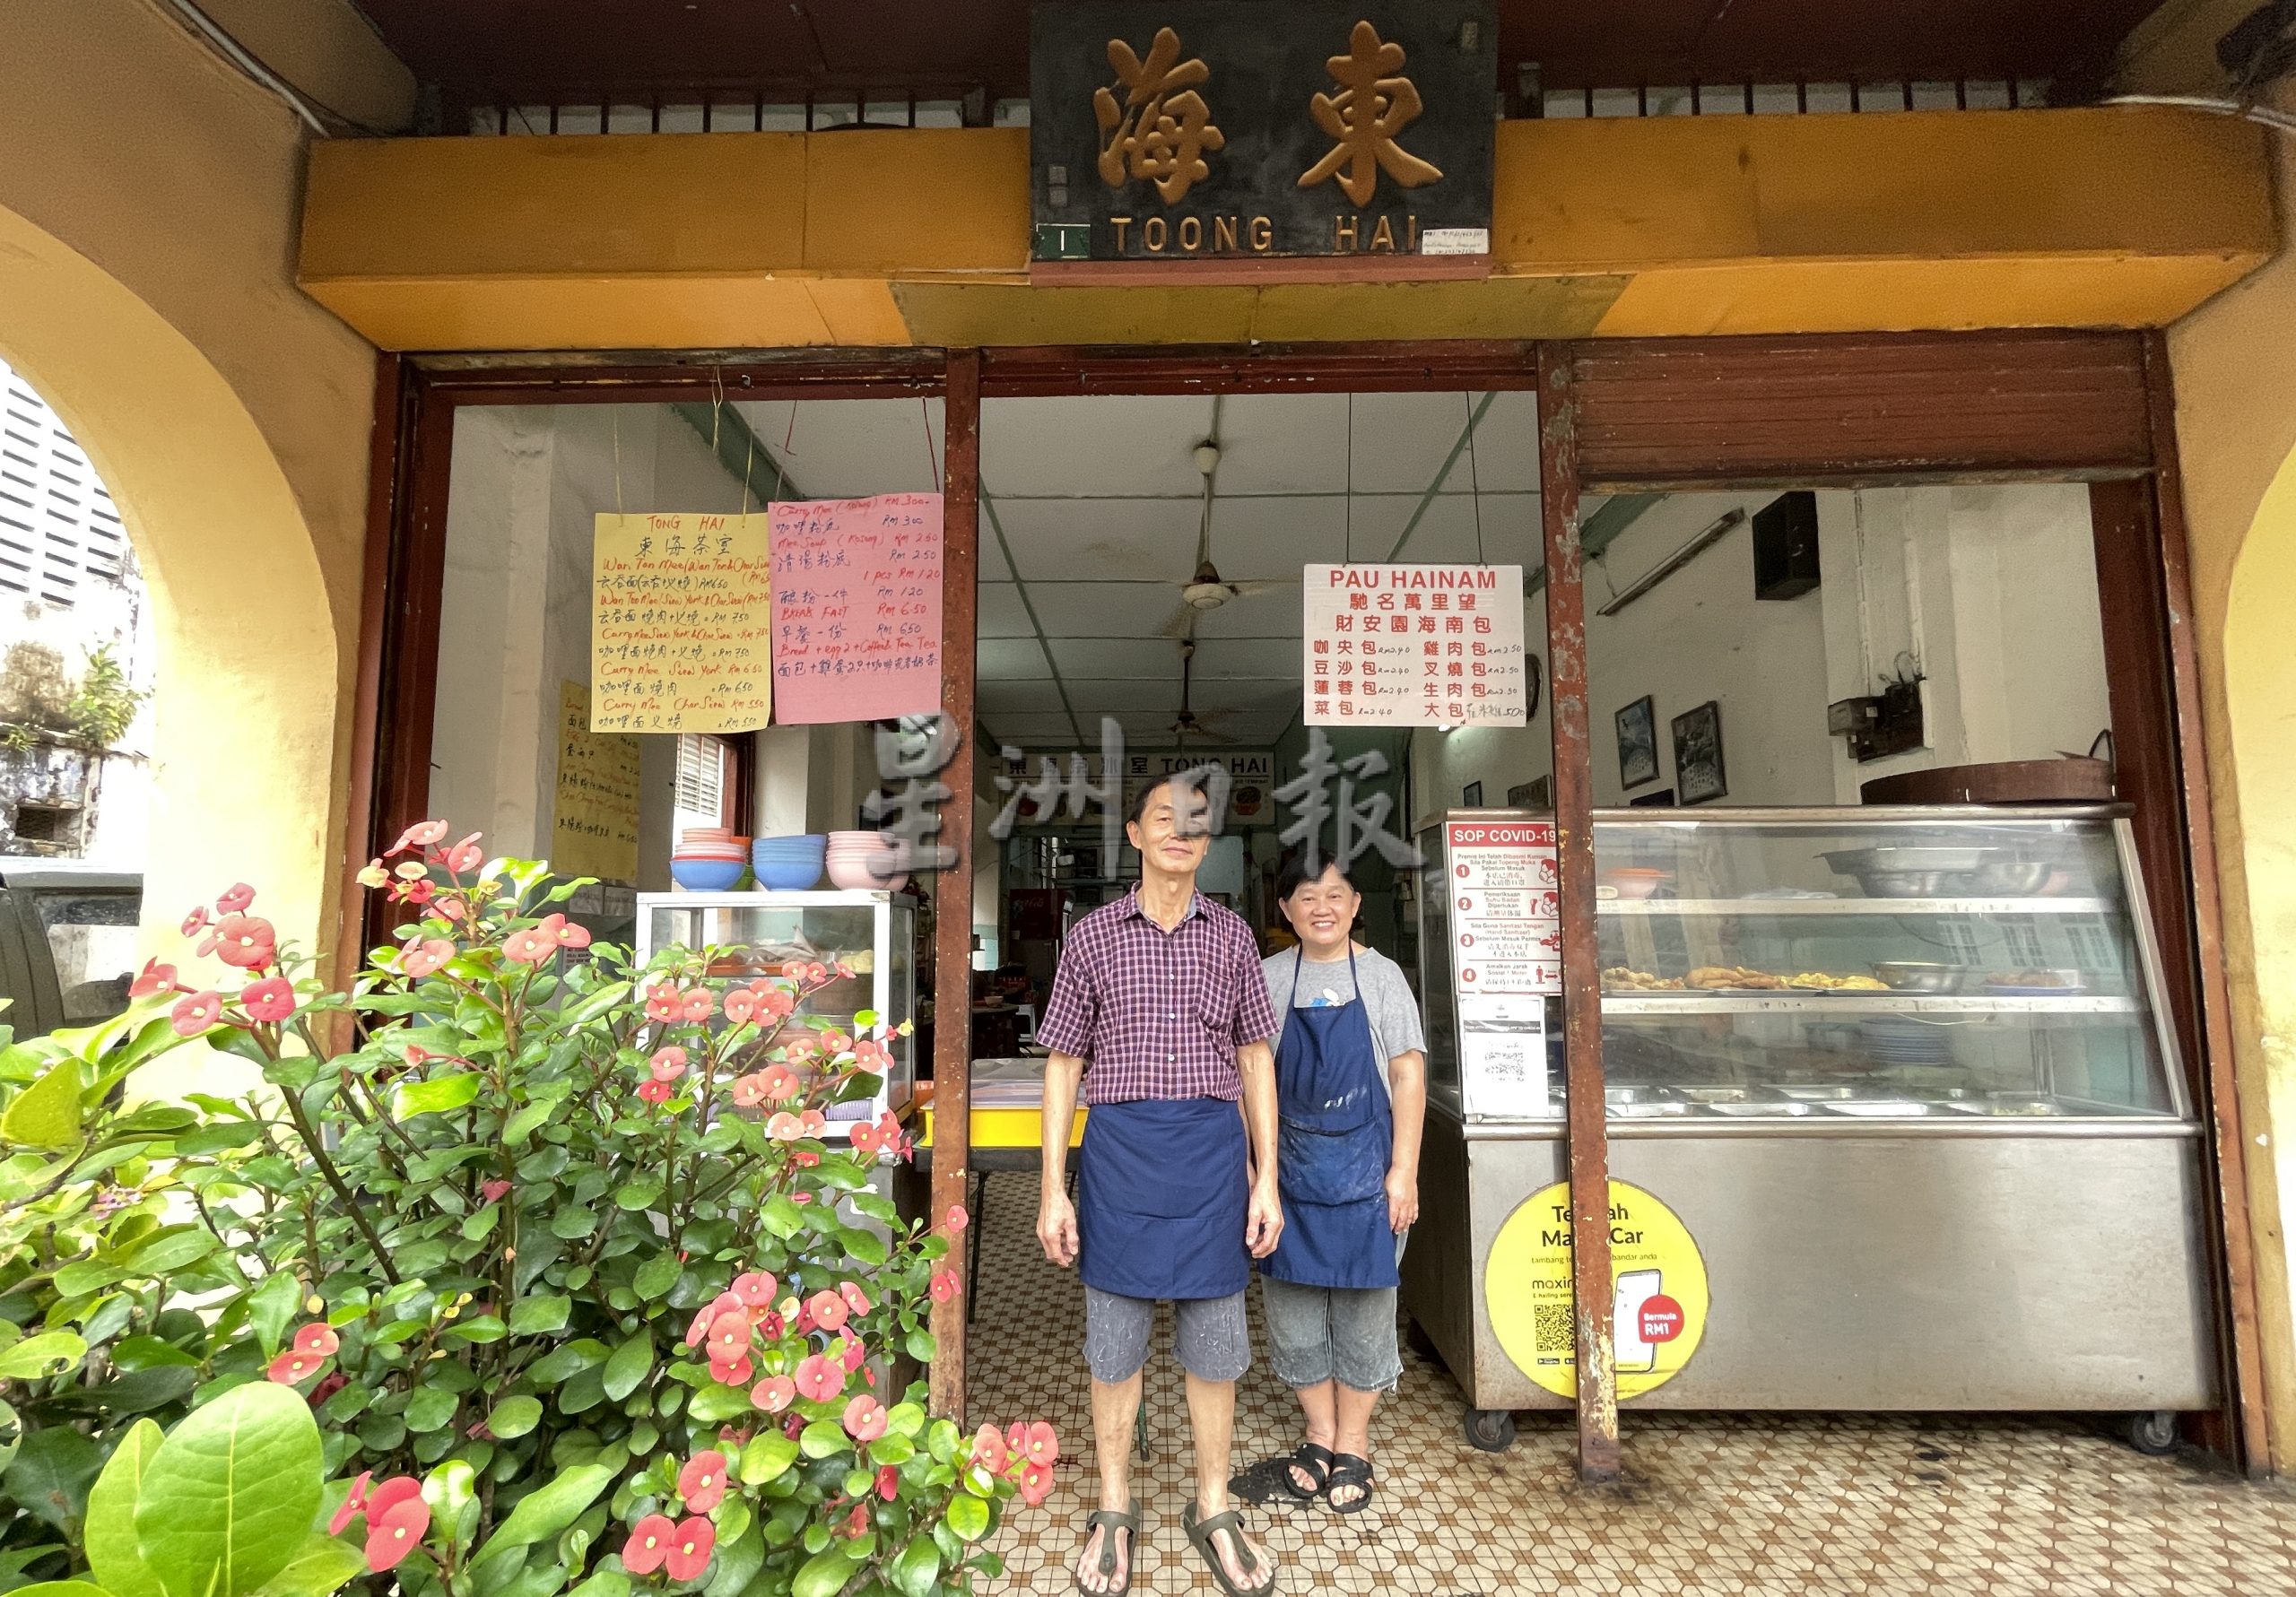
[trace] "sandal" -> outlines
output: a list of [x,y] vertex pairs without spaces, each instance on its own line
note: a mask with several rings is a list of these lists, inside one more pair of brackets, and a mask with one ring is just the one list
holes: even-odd
[[1263,1551],[1258,1557],[1266,1576],[1263,1584],[1243,1586],[1231,1578],[1221,1560],[1213,1539],[1223,1532],[1235,1537],[1239,1558],[1247,1553],[1238,1512],[1231,1508],[1199,1523],[1196,1504],[1191,1499],[1183,1509],[1183,1523],[1189,1541],[1228,1597],[1267,1597],[1277,1590],[1278,1570]]
[[1118,1560],[1114,1537],[1118,1531],[1126,1532],[1131,1537],[1125,1550],[1125,1577],[1122,1584],[1109,1584],[1103,1593],[1094,1593],[1083,1585],[1081,1572],[1072,1575],[1076,1591],[1087,1597],[1123,1597],[1130,1591],[1136,1567],[1136,1550],[1139,1539],[1140,1517],[1135,1500],[1135,1509],[1124,1512],[1100,1509],[1088,1515],[1085,1523],[1087,1541],[1096,1528],[1103,1531],[1100,1553],[1096,1563],[1096,1571],[1104,1580],[1114,1582]]
[[[1301,1502],[1312,1501],[1324,1494],[1334,1454],[1322,1445],[1305,1442],[1292,1454],[1261,1460],[1231,1480],[1230,1491],[1255,1506],[1265,1506],[1281,1493]],[[1311,1489],[1302,1489],[1292,1475],[1295,1468],[1309,1475],[1315,1482]]]
[[[1370,1504],[1373,1493],[1373,1466],[1368,1459],[1354,1454],[1336,1454],[1327,1478],[1325,1497],[1335,1512],[1344,1515],[1359,1514]],[[1343,1505],[1332,1499],[1331,1494],[1343,1486],[1353,1486],[1361,1489],[1361,1495],[1352,1502]]]

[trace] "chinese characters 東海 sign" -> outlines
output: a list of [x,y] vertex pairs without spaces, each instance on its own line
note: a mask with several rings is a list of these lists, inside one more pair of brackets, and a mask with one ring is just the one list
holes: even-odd
[[1303,572],[1303,719],[1306,725],[1525,725],[1528,720],[1522,568],[1509,565],[1309,564]]
[[778,502],[772,505],[773,654],[778,721],[786,725],[891,719],[936,711],[941,697],[943,500],[941,494],[895,492],[858,499]]
[[1323,0],[1265,0],[1246,6],[1214,0],[1092,0],[1035,7],[1031,49],[1032,255],[1037,261],[1246,261],[1292,256],[1488,256],[1496,108],[1496,26],[1488,0],[1430,0],[1358,5]]
[[636,513],[598,515],[595,521],[593,645],[590,729],[601,733],[728,733],[762,728],[770,716],[769,520],[764,514]]
[[587,684],[568,680],[562,683],[551,861],[561,875],[596,877],[607,881],[631,883],[636,881],[641,794],[639,742],[636,738],[590,731],[590,690]]

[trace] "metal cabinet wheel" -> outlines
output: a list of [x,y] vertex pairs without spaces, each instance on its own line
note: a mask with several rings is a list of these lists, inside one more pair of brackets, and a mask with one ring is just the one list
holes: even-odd
[[1479,1450],[1489,1452],[1502,1452],[1510,1447],[1517,1438],[1517,1428],[1513,1412],[1507,1410],[1468,1410],[1465,1420],[1465,1434],[1469,1444]]
[[2162,1456],[2174,1453],[2179,1445],[2178,1414],[2171,1410],[2155,1410],[2131,1414],[2123,1423],[2122,1433],[2126,1440],[2138,1452],[2153,1456]]

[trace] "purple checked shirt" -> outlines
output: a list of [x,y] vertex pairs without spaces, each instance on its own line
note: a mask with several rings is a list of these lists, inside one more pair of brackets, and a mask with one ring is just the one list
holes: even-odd
[[1197,893],[1180,924],[1169,933],[1142,912],[1136,892],[1094,910],[1076,924],[1067,938],[1036,1040],[1049,1049],[1086,1060],[1082,1093],[1086,1105],[1200,1098],[1236,1101],[1242,1096],[1235,1051],[1278,1031],[1254,938],[1241,916]]

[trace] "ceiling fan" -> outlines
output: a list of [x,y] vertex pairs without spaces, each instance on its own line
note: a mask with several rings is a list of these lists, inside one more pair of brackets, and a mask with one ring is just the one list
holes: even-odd
[[[1182,693],[1177,719],[1170,728],[1183,749],[1190,736],[1210,743],[1231,743],[1236,741],[1206,726],[1201,717],[1191,708],[1193,661],[1197,645],[1191,639],[1183,639],[1181,645],[1183,667]],[[1231,712],[1209,711],[1214,721]]]
[[1223,579],[1210,557],[1209,528],[1215,475],[1222,452],[1215,438],[1209,438],[1195,447],[1194,461],[1204,481],[1196,566],[1193,576],[1181,586],[1179,605],[1161,629],[1164,636],[1191,641],[1199,616],[1233,600],[1293,586],[1288,582],[1274,580],[1230,581]]

